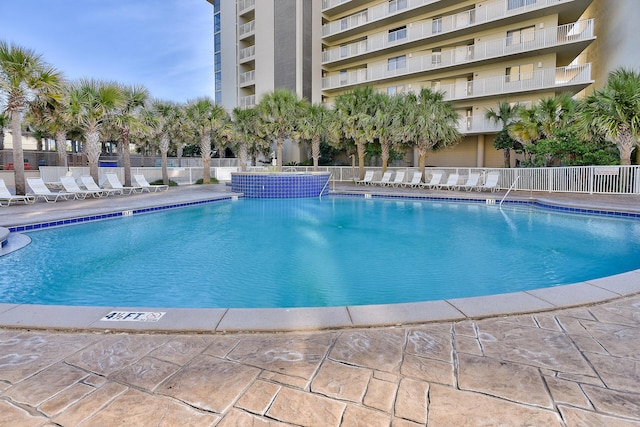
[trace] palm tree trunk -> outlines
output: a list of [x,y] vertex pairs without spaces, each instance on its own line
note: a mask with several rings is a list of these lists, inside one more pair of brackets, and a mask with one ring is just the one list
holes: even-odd
[[167,155],[168,151],[170,142],[169,136],[163,133],[159,142],[159,148],[161,153],[162,159],[162,177],[164,186],[169,184],[168,169],[167,171],[168,163]]
[[320,152],[320,137],[316,135],[312,139],[312,151],[313,165],[313,169],[314,171],[318,171]]
[[131,165],[130,148],[130,144],[129,129],[126,128],[122,130],[121,138],[122,146],[123,163],[124,171],[124,186],[131,186]]
[[99,159],[101,150],[98,131],[89,131],[86,136],[86,141],[85,148],[91,176],[95,182],[99,182]]
[[202,138],[200,144],[202,160],[203,160],[203,184],[210,184],[211,179],[210,174],[210,163],[211,153],[210,136],[207,132]]
[[58,166],[67,167],[67,163],[66,142],[67,138],[66,137],[66,133],[64,130],[60,130],[55,133],[56,146],[56,150],[58,155]]
[[504,166],[505,168],[509,168],[511,167],[510,158],[510,148],[506,148],[502,150],[504,151],[503,152]]
[[282,171],[282,148],[284,140],[284,138],[280,137],[277,138],[276,153],[276,165],[277,171]]
[[620,163],[622,165],[631,165],[631,155],[636,143],[636,142],[627,126],[619,130],[618,137],[616,141],[616,145],[619,149]]
[[177,149],[177,155],[178,163],[178,167],[182,167],[182,160],[184,144],[183,143],[179,143]]
[[427,153],[428,151],[426,147],[420,146],[418,147],[419,159],[419,169],[422,173],[422,178],[423,182],[426,182],[426,163]]
[[13,141],[13,158],[16,195],[26,195],[26,189],[24,169],[24,157],[22,141],[21,122],[21,116],[20,111],[16,109],[17,110],[11,110],[11,125]]
[[390,141],[385,138],[380,139],[381,147],[382,170],[383,173],[386,172],[388,164],[390,143],[388,142]]
[[359,141],[356,145],[357,149],[359,168],[359,180],[363,180],[364,178],[365,172],[364,168],[365,152],[365,142],[363,141]]
[[248,152],[248,148],[246,142],[241,142],[239,146],[239,151],[238,155],[240,164],[241,171],[246,171],[247,169]]

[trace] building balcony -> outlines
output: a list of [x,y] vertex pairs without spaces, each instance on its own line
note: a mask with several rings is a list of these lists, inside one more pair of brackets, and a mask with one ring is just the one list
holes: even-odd
[[238,3],[238,15],[242,15],[246,13],[255,8],[255,0],[240,0]]
[[239,25],[238,30],[238,35],[240,39],[247,37],[254,34],[255,32],[255,20],[252,20],[252,21]]
[[489,133],[496,133],[500,131],[501,127],[493,121],[488,119],[482,115],[474,116],[463,117],[459,119],[458,123],[457,128],[459,132],[465,135]]
[[239,85],[242,87],[250,85],[255,84],[255,70],[252,70],[247,72],[241,73],[239,75]]
[[[434,69],[454,64],[485,60],[491,58],[497,58],[535,50],[552,49],[571,44],[576,45],[573,51],[575,56],[580,52],[594,39],[594,19],[589,19],[565,25],[543,29],[538,29],[522,38],[517,40],[512,37],[496,39],[481,43],[444,50],[437,55],[442,58],[433,58]],[[375,34],[366,40],[323,51],[323,64],[331,66],[339,66],[351,61],[357,61],[378,55],[383,51],[390,52],[408,48],[417,42],[423,42],[430,37],[432,24],[415,25],[406,29],[406,36],[400,39],[396,33],[391,39],[388,32]],[[569,63],[573,58],[562,58]]]
[[239,51],[238,58],[240,63],[246,62],[255,59],[255,45],[253,45],[246,48],[240,49]]
[[[560,91],[578,92],[592,83],[591,76],[591,64],[535,70],[527,73],[506,75],[499,75],[494,77],[441,85],[435,88],[445,93],[445,100],[460,100],[496,96],[526,92],[551,90]],[[389,71],[385,66],[364,69],[329,77],[323,78],[323,90],[339,89],[347,90],[357,85],[369,84],[374,82],[419,73],[432,65],[428,61],[427,65],[418,63],[414,64],[417,69],[408,71],[408,67]]]
[[[429,21],[425,24],[428,28],[423,29],[423,37],[431,36],[448,33],[490,22],[515,16],[550,7],[555,7],[571,3],[575,0],[530,0],[519,3],[510,3],[503,0],[489,2],[475,8],[455,14],[441,17]],[[398,21],[396,15],[414,13],[425,6],[437,3],[440,0],[407,0],[404,8],[395,10],[391,9],[387,3],[379,4],[360,12],[323,25],[322,30],[323,39],[329,42],[338,38],[355,35],[355,30],[359,33],[387,23]],[[394,18],[390,22],[389,18]]]
[[254,95],[250,95],[248,96],[240,97],[239,100],[238,106],[241,108],[247,108],[256,105],[256,96]]

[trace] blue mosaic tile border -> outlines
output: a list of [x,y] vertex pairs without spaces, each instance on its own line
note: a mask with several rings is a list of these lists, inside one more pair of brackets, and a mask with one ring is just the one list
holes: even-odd
[[232,192],[241,193],[248,198],[296,198],[319,197],[321,192],[323,196],[328,195],[329,191],[328,181],[330,178],[330,173],[298,174],[270,174],[248,173],[231,173],[232,181],[231,179]]
[[210,203],[221,201],[231,200],[233,197],[222,197],[224,198],[209,199],[205,200],[181,203],[138,209],[128,210],[96,215],[59,220],[53,221],[19,226],[7,227],[11,232],[25,232],[80,223],[89,222],[126,216],[135,215],[166,210]]
[[[505,200],[502,204],[509,205],[523,205],[562,212],[603,216],[610,216],[623,218],[640,219],[640,213],[617,211],[601,209],[585,208],[573,207],[554,205],[537,201],[511,200]],[[451,197],[441,197],[423,196],[393,195],[371,194],[371,198],[382,199],[396,199],[421,200],[447,202],[457,202],[485,204],[487,199],[474,199]],[[343,196],[344,197],[365,197],[364,193],[334,193],[331,197]],[[497,199],[495,205],[499,205]]]

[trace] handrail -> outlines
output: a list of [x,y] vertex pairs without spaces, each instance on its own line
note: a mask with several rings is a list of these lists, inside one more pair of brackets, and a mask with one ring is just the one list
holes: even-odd
[[332,175],[332,173],[330,173],[328,178],[319,195],[319,198],[321,201],[323,193],[325,189],[329,183],[331,179]]
[[521,175],[517,175],[514,181],[510,187],[501,200],[499,204],[499,208],[501,209],[501,207],[504,201],[519,179]]

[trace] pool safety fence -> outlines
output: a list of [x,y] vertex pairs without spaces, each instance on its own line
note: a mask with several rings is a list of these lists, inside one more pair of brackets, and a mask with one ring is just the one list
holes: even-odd
[[[488,168],[466,167],[434,167],[426,168],[427,180],[436,171],[442,172],[445,182],[449,174],[458,173],[462,183],[470,173],[480,173],[482,184],[490,172],[498,172],[500,176],[498,186],[503,189],[508,189],[518,176],[520,176],[513,190],[518,191],[599,194],[640,194],[640,165],[630,166],[586,166],[535,168]],[[204,176],[202,167],[169,167],[168,171],[169,179],[180,185],[193,184]],[[70,171],[76,178],[89,174],[89,167],[46,167],[40,167],[40,174],[44,181],[50,183],[60,182],[60,177]],[[331,174],[331,183],[353,182],[358,177],[358,169],[351,166],[321,166],[317,171]],[[237,166],[211,167],[211,176],[221,181],[231,181],[231,174],[240,170]],[[152,182],[162,178],[162,169],[158,167],[150,168],[131,168],[131,174],[143,174],[148,181]],[[99,168],[100,182],[104,180],[107,173],[116,173],[122,181],[124,177],[124,168]],[[419,168],[409,167],[395,167],[387,169],[394,172],[405,171],[405,181],[409,181],[415,172],[419,172]],[[313,166],[287,166],[282,170],[286,172],[309,173],[313,172]],[[374,182],[382,177],[382,167],[365,167],[375,172]],[[263,172],[269,170],[264,167],[253,167],[248,171]],[[13,173],[7,179],[12,182]]]

